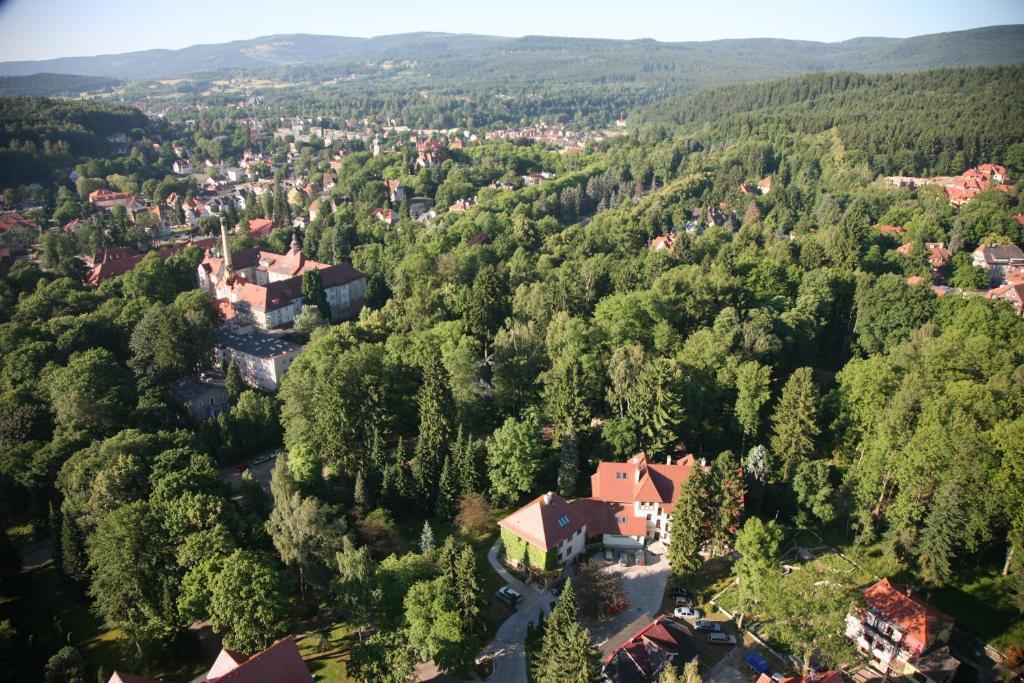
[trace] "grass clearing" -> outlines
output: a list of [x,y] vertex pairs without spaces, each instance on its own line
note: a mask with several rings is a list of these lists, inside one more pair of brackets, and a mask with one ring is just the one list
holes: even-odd
[[300,652],[311,674],[315,676],[317,681],[328,683],[354,683],[355,679],[348,676],[347,667],[352,645],[356,642],[358,637],[356,631],[346,623],[335,623],[326,632],[327,639],[323,644],[317,632],[310,632],[296,641]]

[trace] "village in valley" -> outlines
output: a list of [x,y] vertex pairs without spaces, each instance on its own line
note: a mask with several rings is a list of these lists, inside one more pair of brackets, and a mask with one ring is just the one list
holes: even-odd
[[[107,54],[23,76],[26,62],[0,62],[0,614],[0,680],[129,683],[492,681],[496,683],[1014,683],[1024,679],[1024,106],[1020,25],[981,28],[992,49],[980,55],[971,31],[903,39],[672,43],[420,33],[365,40],[295,34],[199,47],[197,66],[179,72],[193,48],[120,55],[106,76]],[[761,51],[739,79],[735,63]]]

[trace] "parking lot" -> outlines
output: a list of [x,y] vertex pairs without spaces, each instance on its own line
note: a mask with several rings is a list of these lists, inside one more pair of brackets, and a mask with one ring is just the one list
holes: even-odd
[[237,490],[241,485],[243,473],[247,468],[266,493],[270,494],[270,483],[273,470],[276,463],[276,458],[279,453],[284,453],[283,449],[278,448],[255,455],[252,458],[222,469],[222,477],[232,490]]
[[669,573],[668,561],[663,557],[648,554],[650,564],[633,566],[614,564],[609,566],[604,570],[621,575],[623,592],[629,603],[628,607],[612,617],[601,620],[585,620],[585,624],[591,632],[595,642],[603,655],[608,654],[641,628],[655,619],[658,615]]

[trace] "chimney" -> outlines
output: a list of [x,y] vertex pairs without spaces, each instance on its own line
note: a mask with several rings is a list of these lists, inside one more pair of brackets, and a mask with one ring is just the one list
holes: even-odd
[[670,455],[669,454],[666,458],[666,465],[672,465],[672,456]]
[[233,270],[227,232],[226,223],[222,216],[220,223],[223,248],[223,253],[226,273],[230,274]]
[[548,491],[550,492],[545,493],[543,497],[543,503],[546,505],[551,505],[552,501],[553,492]]

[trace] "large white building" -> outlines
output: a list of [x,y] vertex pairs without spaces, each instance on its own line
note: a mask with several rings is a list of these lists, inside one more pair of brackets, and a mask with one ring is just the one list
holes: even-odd
[[224,365],[234,360],[244,381],[251,386],[267,391],[276,391],[279,387],[282,376],[302,349],[299,345],[285,339],[283,333],[261,330],[250,324],[235,321],[218,327],[216,350],[219,362]]
[[300,311],[305,300],[302,291],[303,274],[311,270],[319,271],[333,322],[356,314],[362,304],[367,278],[350,264],[330,265],[306,259],[302,253],[296,235],[287,254],[282,255],[253,248],[231,253],[228,244],[226,230],[222,229],[222,246],[219,254],[209,250],[198,269],[198,285],[212,296],[229,319],[234,318],[250,323],[262,329],[271,329],[289,326]]

